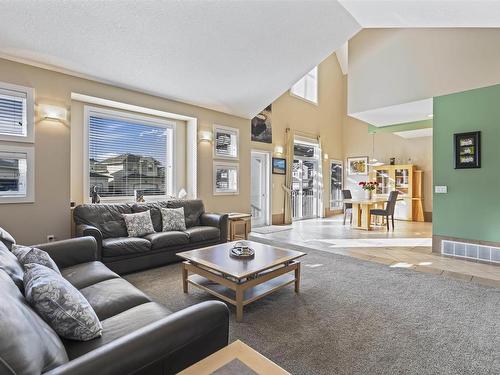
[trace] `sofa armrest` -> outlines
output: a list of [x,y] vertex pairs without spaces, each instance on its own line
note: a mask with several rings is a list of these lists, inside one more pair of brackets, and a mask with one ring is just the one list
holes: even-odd
[[102,250],[102,241],[103,237],[101,231],[97,228],[93,226],[85,224],[78,224],[75,231],[76,237],[80,237],[91,236],[95,238],[97,244],[98,252],[98,260],[102,259],[101,258]]
[[77,264],[94,261],[98,260],[98,252],[96,240],[92,237],[88,236],[88,237],[75,238],[66,240],[57,241],[49,243],[37,245],[33,246],[46,251],[55,262],[59,268],[66,268]]
[[174,374],[186,368],[227,345],[228,344],[229,314],[228,308],[224,303],[217,301],[210,301],[197,304],[182,310],[100,347],[46,373],[51,375],[62,374],[80,375],[106,373],[108,375],[119,375],[135,373],[139,370],[143,371],[150,366],[163,369],[162,374]]
[[204,213],[200,217],[200,221],[201,225],[215,227],[220,229],[220,239],[223,243],[227,241],[228,231],[228,214]]

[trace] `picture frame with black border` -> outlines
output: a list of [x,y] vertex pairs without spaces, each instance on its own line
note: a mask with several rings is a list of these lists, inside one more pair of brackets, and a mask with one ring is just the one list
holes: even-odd
[[473,131],[475,132],[457,133],[454,134],[454,169],[466,169],[481,168],[481,131]]
[[286,175],[286,159],[284,158],[279,158],[273,157],[272,160],[272,174],[282,175]]

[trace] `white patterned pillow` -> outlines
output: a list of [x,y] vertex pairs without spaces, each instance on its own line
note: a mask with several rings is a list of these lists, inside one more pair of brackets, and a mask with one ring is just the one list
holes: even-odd
[[81,341],[86,341],[102,336],[102,326],[94,310],[82,294],[72,285],[60,275],[55,272],[51,269],[42,265],[32,263],[26,265],[26,270],[24,275],[25,295],[28,302],[47,323],[53,329],[62,337],[69,339]]
[[124,214],[122,215],[124,219],[129,237],[140,237],[155,232],[151,218],[150,212],[149,210],[143,212],[131,214]]
[[172,209],[168,208],[161,208],[162,219],[163,227],[163,232],[170,231],[185,231],[186,229],[185,219],[184,212],[184,207],[179,207],[181,208],[176,208]]
[[51,269],[60,274],[60,272],[56,264],[49,255],[48,253],[40,249],[31,247],[13,244],[12,247],[12,253],[17,257],[19,261],[24,267],[28,264],[33,263],[42,265],[47,267]]

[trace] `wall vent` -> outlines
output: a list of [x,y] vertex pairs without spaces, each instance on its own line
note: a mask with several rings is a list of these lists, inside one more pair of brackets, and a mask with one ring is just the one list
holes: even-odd
[[500,247],[494,247],[468,243],[446,240],[441,241],[441,253],[444,255],[457,257],[495,263],[500,263]]

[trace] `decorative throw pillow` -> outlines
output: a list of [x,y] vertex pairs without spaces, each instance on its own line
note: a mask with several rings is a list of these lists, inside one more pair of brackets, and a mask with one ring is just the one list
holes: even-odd
[[42,265],[32,263],[26,265],[24,280],[26,298],[29,303],[37,312],[49,325],[53,329],[62,337],[69,339],[81,341],[87,341],[101,336],[102,332],[102,326],[94,310],[82,294],[72,285],[60,275],[55,272],[51,269]]
[[170,231],[182,231],[186,230],[185,218],[184,213],[184,207],[172,209],[170,208],[161,208],[162,219],[163,227],[163,232]]
[[9,250],[11,250],[13,244],[15,244],[15,240],[9,232],[8,232],[4,229],[0,227],[0,241],[4,243]]
[[60,272],[56,264],[49,255],[48,253],[40,249],[26,246],[18,245],[13,244],[12,249],[12,253],[17,257],[19,261],[24,267],[28,264],[33,263],[42,265],[47,267],[51,269],[60,274]]
[[131,214],[124,214],[122,215],[124,219],[129,237],[140,237],[155,232],[152,222],[150,212],[148,209],[147,211]]

